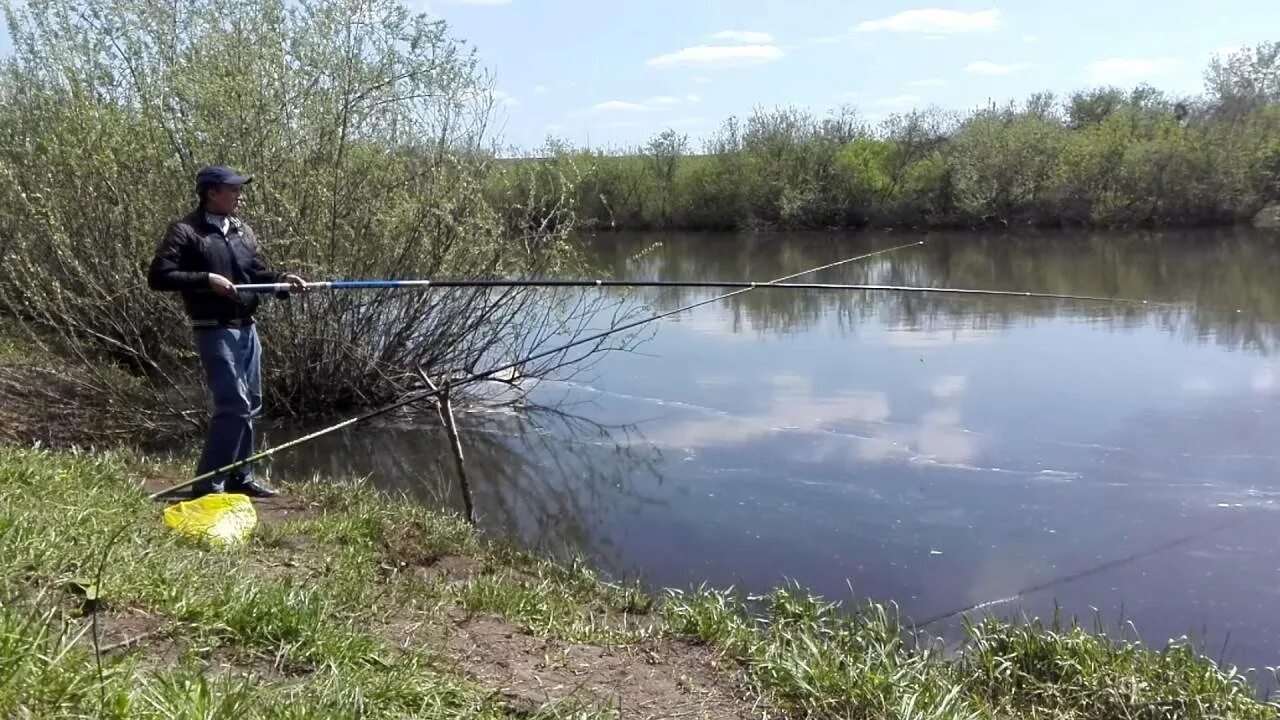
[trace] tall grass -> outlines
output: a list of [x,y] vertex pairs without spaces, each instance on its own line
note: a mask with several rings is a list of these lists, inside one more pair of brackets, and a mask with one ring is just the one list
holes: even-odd
[[966,640],[952,658],[938,648],[911,644],[893,611],[872,603],[853,613],[788,586],[764,596],[765,616],[754,616],[729,593],[704,588],[688,595],[678,594],[662,609],[672,631],[714,643],[743,665],[752,682],[793,716],[820,718],[1062,718],[1098,720],[1125,718],[1157,719],[1276,718],[1280,704],[1260,702],[1247,680],[1198,656],[1185,643],[1158,650],[1084,631],[1078,626],[1045,625],[1039,622],[1017,625],[990,620],[966,627]]
[[[463,553],[476,545],[464,522],[379,502],[366,489],[353,487],[315,488],[312,497],[333,512],[291,525],[266,527],[245,552],[214,552],[180,539],[161,524],[158,507],[145,503],[131,478],[129,456],[68,455],[0,449],[0,557],[4,557],[0,609],[0,717],[245,718],[503,718],[511,711],[502,698],[468,680],[429,644],[402,646],[404,638],[378,629],[395,616],[425,623],[442,621],[430,613],[441,591],[409,582],[388,583],[378,570],[390,561],[382,548],[395,541],[406,551],[426,549],[406,539],[405,528],[417,526],[417,536],[437,549]],[[113,550],[100,587],[104,628],[121,615],[150,617],[156,637],[141,643],[142,651],[108,654],[100,683],[80,592],[91,582],[103,542],[124,521],[134,524]],[[286,537],[312,547],[297,557],[308,571],[297,577],[279,573],[275,559]],[[566,705],[549,709],[536,717],[610,717]]]

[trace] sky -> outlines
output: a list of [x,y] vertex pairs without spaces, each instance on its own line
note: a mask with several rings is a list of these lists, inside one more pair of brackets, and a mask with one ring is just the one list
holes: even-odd
[[731,115],[746,116],[756,108],[801,107],[821,116],[847,103],[873,122],[891,113],[934,105],[961,111],[1046,90],[1062,93],[1099,84],[1133,85],[1142,80],[1176,95],[1201,91],[1203,70],[1214,52],[1280,38],[1280,3],[1271,0],[1109,0],[975,2],[790,0],[432,0],[429,10],[449,23],[455,36],[475,46],[501,97],[500,127],[505,141],[522,148],[537,147],[549,135],[591,147],[637,146],[668,126],[688,135],[696,143]]
[[[1203,88],[1202,73],[1213,53],[1280,38],[1280,4],[1273,0],[1082,0],[1064,2],[935,0],[842,2],[822,0],[406,0],[413,8],[447,21],[453,36],[475,48],[500,101],[493,131],[504,145],[532,150],[552,135],[578,146],[617,148],[638,146],[667,127],[689,135],[695,148],[729,116],[786,106],[806,109],[819,116],[848,105],[874,123],[889,114],[932,105],[959,111],[1023,98],[1044,89],[1062,94],[1100,84],[1132,85],[1144,81],[1173,94],[1197,93]],[[9,44],[0,28],[0,55]]]

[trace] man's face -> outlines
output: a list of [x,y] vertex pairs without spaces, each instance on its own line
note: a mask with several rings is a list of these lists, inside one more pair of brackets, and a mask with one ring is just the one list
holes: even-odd
[[210,190],[207,196],[206,206],[210,212],[223,215],[232,215],[238,206],[243,189],[239,186],[219,185]]

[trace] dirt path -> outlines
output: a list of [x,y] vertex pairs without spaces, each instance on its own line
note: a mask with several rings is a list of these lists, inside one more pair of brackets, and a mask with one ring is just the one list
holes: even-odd
[[613,709],[623,718],[679,718],[718,719],[767,717],[746,700],[730,668],[720,667],[712,651],[680,641],[647,641],[635,646],[610,648],[528,636],[500,617],[485,616],[463,620],[451,629],[446,647],[475,680],[502,693],[512,705],[530,715],[550,707],[578,700],[593,709]]

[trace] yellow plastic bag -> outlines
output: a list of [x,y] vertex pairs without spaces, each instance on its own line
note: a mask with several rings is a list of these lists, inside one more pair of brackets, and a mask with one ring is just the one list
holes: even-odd
[[179,533],[197,541],[203,541],[216,548],[226,548],[241,545],[248,541],[257,523],[256,511],[247,495],[232,493],[216,493],[171,505],[164,510],[164,523]]

